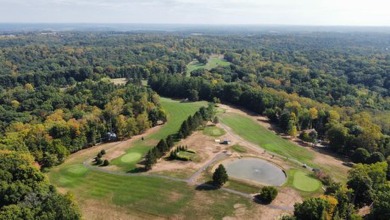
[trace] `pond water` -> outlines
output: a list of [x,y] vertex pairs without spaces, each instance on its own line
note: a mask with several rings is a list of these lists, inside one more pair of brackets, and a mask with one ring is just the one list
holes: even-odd
[[257,182],[261,184],[268,185],[279,186],[283,184],[286,180],[286,176],[282,169],[275,165],[267,161],[256,158],[242,158],[231,161],[225,162],[224,165],[226,169],[229,176],[238,179],[248,180]]

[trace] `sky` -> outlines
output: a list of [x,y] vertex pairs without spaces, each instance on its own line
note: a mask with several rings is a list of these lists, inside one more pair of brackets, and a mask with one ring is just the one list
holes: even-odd
[[390,0],[266,0],[148,0],[0,0],[0,23],[147,23],[158,24],[162,23],[175,24],[245,24],[268,25],[318,25],[322,26],[333,25],[362,26],[390,26]]

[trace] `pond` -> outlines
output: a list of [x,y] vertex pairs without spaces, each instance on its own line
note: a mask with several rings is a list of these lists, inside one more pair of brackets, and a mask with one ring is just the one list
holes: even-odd
[[224,163],[226,169],[229,176],[238,179],[254,181],[258,183],[266,185],[279,186],[283,184],[286,180],[286,176],[281,168],[267,161],[256,158],[242,158],[231,161],[228,161]]

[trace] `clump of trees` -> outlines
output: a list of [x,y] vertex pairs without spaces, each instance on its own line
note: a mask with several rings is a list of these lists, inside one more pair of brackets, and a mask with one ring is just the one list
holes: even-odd
[[196,130],[199,126],[203,125],[204,122],[209,121],[212,119],[215,114],[214,111],[214,104],[209,104],[207,108],[206,107],[202,107],[192,116],[190,116],[182,123],[178,133],[179,138],[185,138],[192,134],[192,132]]
[[269,186],[264,186],[260,191],[260,192],[256,197],[259,201],[265,204],[270,204],[276,197],[278,193],[278,191],[275,187]]
[[35,166],[33,157],[27,153],[23,153],[14,151],[0,150],[0,209],[0,219],[81,219],[81,215],[71,194],[62,195],[56,191],[54,187],[50,185],[45,177]]
[[103,148],[97,155],[94,159],[95,166],[96,165],[100,165],[105,166],[109,165],[109,161],[107,160],[103,160],[102,158],[104,154],[105,156],[106,152]]
[[228,175],[225,168],[221,163],[214,172],[212,177],[213,183],[218,188],[223,186],[228,180]]

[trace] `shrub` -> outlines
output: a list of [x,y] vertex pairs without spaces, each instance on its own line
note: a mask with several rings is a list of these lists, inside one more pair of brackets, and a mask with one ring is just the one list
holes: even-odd
[[96,157],[95,161],[96,165],[99,165],[103,163],[102,159],[98,157]]
[[101,155],[105,155],[106,153],[106,152],[103,148],[100,152]]
[[274,187],[270,186],[266,186],[262,188],[260,192],[257,196],[258,199],[263,203],[268,204],[272,202],[276,197],[278,193],[277,189]]
[[97,155],[98,158],[102,158],[103,155],[102,155],[100,151]]
[[104,166],[108,166],[109,165],[109,161],[108,160],[104,160],[103,164],[101,165]]
[[370,154],[366,149],[362,148],[357,148],[353,154],[352,153],[351,160],[355,163],[365,163],[370,156]]
[[368,158],[366,162],[369,164],[373,164],[378,162],[382,162],[385,161],[385,158],[383,154],[379,152],[374,152],[374,154],[373,152],[369,158]]

